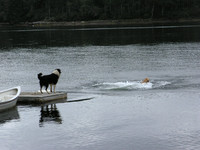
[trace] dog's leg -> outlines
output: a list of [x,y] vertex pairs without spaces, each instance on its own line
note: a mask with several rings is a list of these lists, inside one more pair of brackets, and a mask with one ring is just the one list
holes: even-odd
[[42,89],[41,87],[40,90],[41,94],[43,94]]
[[48,84],[46,87],[46,91],[49,95],[48,88]]
[[52,84],[50,84],[50,91],[52,94]]
[[54,84],[54,94],[55,92],[56,84],[55,86]]
[[42,90],[42,86],[40,84],[40,90],[41,94],[43,94]]
[[48,90],[46,88],[46,92],[49,94]]

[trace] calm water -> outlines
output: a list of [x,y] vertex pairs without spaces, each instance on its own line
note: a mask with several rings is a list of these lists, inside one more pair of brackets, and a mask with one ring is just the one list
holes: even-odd
[[[186,149],[193,150],[200,149],[200,94],[199,90],[200,86],[200,26],[197,25],[193,26],[180,26],[133,27],[76,28],[78,29],[55,28],[53,29],[17,28],[0,28],[0,66],[1,70],[0,77],[0,90],[21,84],[22,91],[39,91],[37,75],[40,72],[47,74],[51,73],[55,68],[60,68],[62,72],[61,77],[57,86],[57,91],[67,91],[69,99],[84,98],[95,97],[87,101],[73,102],[61,102],[54,105],[41,106],[23,105],[19,105],[15,108],[11,110],[0,114],[0,144],[1,150],[20,150],[25,149],[36,150],[60,150],[64,149],[77,150],[149,150],[182,150]],[[144,84],[139,83],[146,77],[150,77],[150,83]]]

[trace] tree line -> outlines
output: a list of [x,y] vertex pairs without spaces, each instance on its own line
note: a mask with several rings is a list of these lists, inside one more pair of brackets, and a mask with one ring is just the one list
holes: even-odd
[[12,24],[23,22],[46,21],[82,21],[93,20],[132,19],[168,19],[191,18],[200,18],[200,0],[0,0],[0,22],[8,22]]

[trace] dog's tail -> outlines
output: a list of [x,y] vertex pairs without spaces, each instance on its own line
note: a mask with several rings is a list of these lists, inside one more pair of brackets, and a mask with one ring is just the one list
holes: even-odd
[[40,80],[42,76],[42,73],[39,73],[38,76],[39,81]]

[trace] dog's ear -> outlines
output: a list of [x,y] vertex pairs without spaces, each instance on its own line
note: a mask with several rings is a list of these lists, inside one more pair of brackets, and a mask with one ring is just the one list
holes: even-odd
[[61,73],[61,70],[59,69],[55,69],[60,73]]
[[38,76],[39,81],[40,80],[42,76],[42,73],[39,73]]

